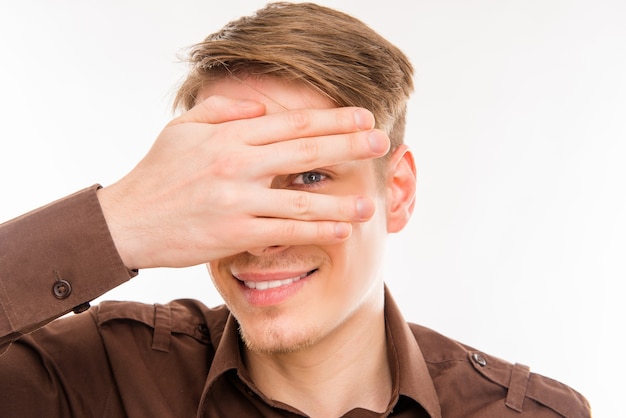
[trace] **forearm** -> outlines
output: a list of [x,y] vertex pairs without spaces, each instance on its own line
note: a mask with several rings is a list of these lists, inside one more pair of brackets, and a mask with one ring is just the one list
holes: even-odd
[[0,225],[0,353],[14,339],[84,304],[126,281],[136,274],[125,267],[114,245],[96,195],[97,185],[79,192]]

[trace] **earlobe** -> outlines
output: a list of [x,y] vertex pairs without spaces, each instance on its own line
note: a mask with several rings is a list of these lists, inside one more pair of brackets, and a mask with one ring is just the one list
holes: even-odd
[[386,211],[387,209],[387,232],[392,233],[398,232],[404,228],[412,215],[415,203],[416,177],[416,168],[412,153],[406,145],[401,145],[392,154],[389,161],[386,184],[387,192]]

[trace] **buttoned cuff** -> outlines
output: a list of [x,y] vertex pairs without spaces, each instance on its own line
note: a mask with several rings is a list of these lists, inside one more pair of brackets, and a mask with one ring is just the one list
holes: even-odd
[[0,345],[7,339],[14,339],[19,335],[30,331],[70,311],[84,311],[89,307],[88,302],[109,290],[127,281],[138,273],[125,267],[116,249],[102,212],[96,193],[100,185],[95,185],[74,194],[0,225]]

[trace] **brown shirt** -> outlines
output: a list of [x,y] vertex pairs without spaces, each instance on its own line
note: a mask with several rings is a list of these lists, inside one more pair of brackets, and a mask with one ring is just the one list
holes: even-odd
[[[91,188],[0,226],[0,351],[6,351],[0,357],[0,404],[3,417],[302,417],[293,407],[266,398],[253,384],[241,360],[237,323],[224,306],[211,310],[195,300],[178,300],[165,305],[147,305],[130,302],[106,302],[83,313],[47,323],[68,311],[86,309],[85,303],[136,274],[126,270],[116,252],[95,196],[95,188]],[[585,399],[567,386],[530,372],[526,366],[510,364],[461,344],[425,328],[405,322],[393,300],[387,291],[385,310],[388,354],[393,378],[393,394],[384,416],[409,417],[590,417],[590,409]],[[343,415],[347,417],[376,417],[382,415],[358,408]]]

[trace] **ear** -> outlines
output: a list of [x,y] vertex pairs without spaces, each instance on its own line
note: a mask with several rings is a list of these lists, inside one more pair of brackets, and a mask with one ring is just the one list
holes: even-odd
[[416,179],[416,169],[412,153],[406,145],[402,145],[394,151],[389,160],[387,169],[386,184],[386,197],[387,233],[393,233],[401,231],[407,224],[413,212],[415,201]]

